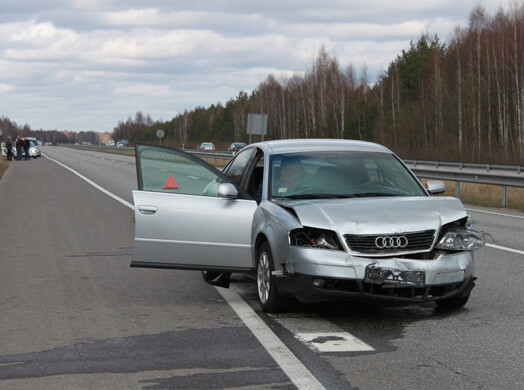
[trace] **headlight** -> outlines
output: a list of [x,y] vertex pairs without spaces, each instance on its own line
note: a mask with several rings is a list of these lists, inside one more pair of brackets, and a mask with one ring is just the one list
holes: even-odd
[[337,236],[333,231],[304,227],[304,228],[292,230],[290,233],[290,245],[292,246],[336,250],[342,250]]
[[471,251],[480,248],[485,245],[484,233],[457,226],[449,229],[441,238],[436,246],[437,249],[453,251]]

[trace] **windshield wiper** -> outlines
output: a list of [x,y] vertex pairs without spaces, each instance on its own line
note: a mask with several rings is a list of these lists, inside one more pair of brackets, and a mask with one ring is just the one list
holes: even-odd
[[291,195],[283,197],[279,197],[279,198],[288,199],[330,199],[347,198],[351,198],[355,196],[346,194],[343,195],[339,194],[330,194],[314,193],[312,194],[301,194]]
[[386,193],[380,192],[368,192],[366,193],[359,193],[352,195],[355,197],[373,197],[400,196],[399,194]]

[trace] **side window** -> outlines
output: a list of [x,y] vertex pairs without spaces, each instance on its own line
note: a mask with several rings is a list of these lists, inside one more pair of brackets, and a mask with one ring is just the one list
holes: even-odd
[[246,190],[250,196],[254,199],[259,203],[261,202],[263,185],[264,165],[264,157],[261,152],[256,158],[256,163],[254,167],[250,176],[246,182]]
[[178,150],[144,145],[137,145],[136,150],[136,159],[138,174],[139,190],[194,195],[217,196],[217,190],[220,183],[226,181],[219,171],[199,158]]
[[224,172],[228,177],[231,181],[237,185],[239,185],[243,174],[254,152],[254,149],[250,149],[239,152],[237,155],[228,166],[226,171]]

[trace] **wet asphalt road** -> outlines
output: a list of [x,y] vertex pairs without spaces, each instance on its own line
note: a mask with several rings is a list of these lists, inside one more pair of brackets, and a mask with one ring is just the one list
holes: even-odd
[[[129,268],[134,230],[133,212],[129,208],[97,190],[58,164],[44,157],[40,159],[13,163],[0,183],[0,317],[0,389],[52,388],[205,389],[239,388],[260,389],[292,389],[296,386],[214,288],[204,283],[198,272],[136,269]],[[478,223],[477,228],[492,233],[499,246],[513,248],[522,253],[486,247],[477,252],[477,285],[466,307],[452,312],[440,311],[433,305],[398,307],[349,304],[297,305],[290,314],[269,317],[258,310],[254,285],[249,279],[240,277],[233,283],[243,298],[326,389],[430,388],[449,389],[518,389],[524,387],[522,318],[523,314],[524,213],[472,207],[476,210],[515,215],[509,216],[470,211]],[[134,158],[48,147],[43,152],[67,165],[132,204],[131,190],[136,187]],[[349,332],[374,348],[371,352],[319,352],[311,349],[295,337],[294,329],[319,321]]]

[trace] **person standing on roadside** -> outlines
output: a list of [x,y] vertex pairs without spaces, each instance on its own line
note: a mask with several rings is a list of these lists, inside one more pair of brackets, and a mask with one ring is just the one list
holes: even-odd
[[23,142],[19,135],[15,141],[16,153],[17,151],[16,160],[21,160],[21,153],[23,145]]
[[30,160],[29,152],[30,144],[29,140],[28,139],[24,137],[23,146],[25,154],[25,160]]
[[6,142],[6,148],[7,160],[12,160],[12,148],[13,146],[11,136],[9,136]]

